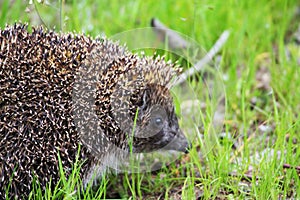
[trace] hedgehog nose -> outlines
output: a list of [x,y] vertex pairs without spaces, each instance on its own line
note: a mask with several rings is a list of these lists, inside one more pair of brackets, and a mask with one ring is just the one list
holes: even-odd
[[182,142],[181,148],[179,149],[178,150],[186,154],[188,154],[192,148],[192,143],[185,138],[184,139]]
[[186,142],[188,143],[186,148],[184,152],[186,154],[190,153],[189,152],[192,148],[192,143],[189,141]]

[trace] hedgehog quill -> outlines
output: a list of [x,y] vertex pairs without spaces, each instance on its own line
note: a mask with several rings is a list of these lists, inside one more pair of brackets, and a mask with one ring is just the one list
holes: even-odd
[[[129,52],[126,48],[104,38],[93,39],[87,36],[68,33],[58,33],[39,27],[33,27],[30,33],[26,24],[17,24],[4,28],[0,33],[0,198],[26,198],[32,189],[32,184],[35,179],[44,190],[50,179],[53,186],[60,180],[58,154],[65,172],[69,176],[80,147],[79,159],[83,162],[80,174],[84,184],[88,184],[93,178],[100,179],[107,167],[121,163],[123,159],[129,156],[130,148],[133,153],[148,152],[164,149],[186,152],[190,146],[186,138],[179,127],[170,92],[170,84],[177,72],[173,64],[166,62],[162,59],[135,55]],[[129,140],[132,134],[131,147]],[[132,127],[135,119],[136,126]]]

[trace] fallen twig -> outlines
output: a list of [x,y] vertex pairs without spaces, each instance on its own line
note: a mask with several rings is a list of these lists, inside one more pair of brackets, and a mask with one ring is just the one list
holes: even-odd
[[165,42],[167,41],[170,48],[173,49],[185,49],[189,46],[189,42],[184,39],[181,34],[171,29],[166,26],[156,18],[153,18],[151,21],[151,25],[157,36],[160,40],[160,41]]
[[213,57],[217,54],[223,45],[224,45],[228,38],[230,34],[229,30],[225,30],[221,35],[217,41],[214,45],[205,56],[192,67],[181,74],[175,82],[174,86],[175,85],[177,85],[187,80],[187,78],[200,71],[205,65],[211,61]]
[[299,173],[300,171],[300,166],[296,166],[294,167],[289,164],[283,164],[283,168],[288,169],[296,169]]
[[[232,172],[228,174],[229,176],[236,177],[240,178],[242,181],[246,181],[251,182],[254,177],[253,175],[247,174],[237,174],[236,172]],[[255,177],[255,180],[260,180],[260,179],[259,177]]]

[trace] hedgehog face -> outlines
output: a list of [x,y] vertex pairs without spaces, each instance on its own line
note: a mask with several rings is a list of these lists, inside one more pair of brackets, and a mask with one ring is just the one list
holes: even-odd
[[[132,143],[132,148],[134,153],[149,152],[159,150],[174,150],[186,152],[190,145],[180,129],[178,125],[178,120],[175,114],[172,98],[170,93],[171,81],[177,72],[172,63],[166,63],[162,58],[152,59],[147,57],[139,58],[134,56],[129,59],[124,58],[120,58],[116,60],[110,65],[108,69],[115,74],[115,69],[120,69],[124,70],[117,74],[117,78],[112,78],[108,77],[107,81],[116,80],[110,96],[111,113],[111,123],[115,125],[109,127],[117,127],[118,137],[113,137],[113,144],[122,149],[127,149]],[[131,140],[124,142],[125,138],[134,138]]]
[[157,150],[173,150],[185,152],[189,149],[190,145],[186,138],[180,129],[178,124],[178,120],[175,114],[171,96],[168,89],[164,87],[160,86],[151,86],[143,92],[141,104],[138,108],[137,129],[135,132],[133,142],[133,148],[134,152],[149,152]]

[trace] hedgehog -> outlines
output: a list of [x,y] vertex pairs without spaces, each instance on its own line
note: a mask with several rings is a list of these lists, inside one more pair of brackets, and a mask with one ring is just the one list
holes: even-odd
[[179,127],[170,90],[174,78],[179,70],[171,63],[158,56],[149,57],[132,53],[124,46],[105,38],[92,37],[74,33],[58,33],[41,26],[28,28],[27,24],[16,23],[3,28],[0,33],[0,198],[26,198],[32,189],[33,182],[38,182],[43,190],[51,180],[51,185],[57,184],[60,178],[59,167],[60,162],[67,177],[70,173],[77,158],[83,163],[79,173],[85,185],[96,179],[100,178],[109,166],[117,166],[132,153],[152,152],[158,150],[173,150],[181,152],[188,152],[190,144]]

